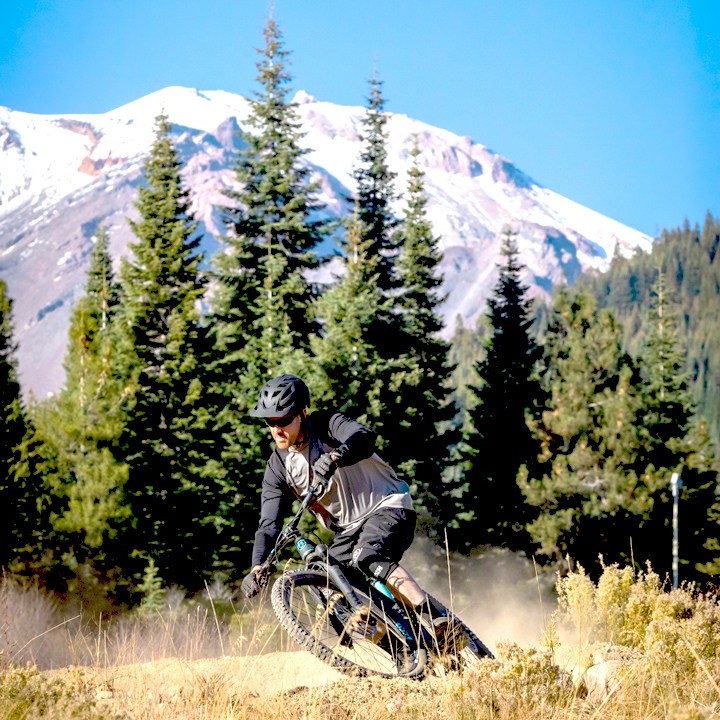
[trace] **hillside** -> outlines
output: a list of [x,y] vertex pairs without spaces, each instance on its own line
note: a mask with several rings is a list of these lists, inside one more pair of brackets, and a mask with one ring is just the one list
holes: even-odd
[[626,345],[629,351],[636,355],[642,351],[648,332],[648,317],[653,303],[659,273],[663,274],[667,295],[668,308],[674,318],[679,342],[686,355],[686,367],[694,398],[700,412],[707,420],[716,444],[720,448],[720,335],[717,323],[720,307],[720,220],[708,213],[702,226],[688,222],[682,227],[664,230],[649,254],[643,253],[631,258],[616,258],[604,274],[590,273],[582,279],[581,288],[595,294],[600,306],[610,308],[623,325]]

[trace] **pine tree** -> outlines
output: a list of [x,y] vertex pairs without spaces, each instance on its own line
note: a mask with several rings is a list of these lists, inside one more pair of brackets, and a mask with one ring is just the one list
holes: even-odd
[[[262,384],[274,375],[285,371],[303,376],[311,387],[315,385],[316,367],[309,355],[310,342],[318,329],[314,316],[315,289],[306,274],[318,265],[315,249],[329,231],[320,214],[322,207],[317,198],[317,186],[311,179],[295,104],[289,101],[291,76],[282,34],[275,20],[270,17],[264,31],[265,44],[257,65],[260,90],[252,100],[247,131],[240,133],[244,146],[239,152],[235,169],[236,187],[228,193],[229,205],[223,209],[229,233],[225,240],[226,250],[214,259],[215,288],[213,292],[211,326],[214,338],[216,359],[214,366],[217,418],[224,439],[222,465],[217,474],[227,484],[221,494],[226,500],[225,547],[247,549],[252,542],[257,521],[257,492],[262,475],[266,431],[247,417]],[[235,555],[231,560],[236,568],[239,562]]]
[[394,427],[390,431],[388,439],[400,457],[399,468],[411,482],[419,505],[429,517],[439,520],[445,526],[454,523],[457,508],[451,494],[455,489],[451,484],[449,446],[456,444],[460,437],[453,425],[456,409],[452,401],[450,380],[454,368],[448,364],[449,345],[440,336],[443,325],[438,308],[445,298],[439,293],[442,282],[439,272],[441,254],[426,213],[425,177],[419,163],[420,152],[416,138],[411,152],[412,164],[409,170],[404,218],[398,229],[399,254],[395,263],[399,294],[396,302],[401,320],[404,349],[401,358],[401,369],[395,373],[393,381],[398,386],[393,403],[389,405]]
[[521,466],[528,463],[537,452],[536,445],[526,421],[526,416],[534,412],[540,389],[533,372],[540,357],[540,350],[531,335],[531,302],[520,276],[522,271],[514,232],[507,228],[503,232],[501,254],[504,259],[498,280],[488,301],[487,318],[490,332],[486,343],[484,357],[475,365],[480,386],[469,386],[476,403],[468,412],[469,427],[462,450],[466,489],[463,499],[464,509],[472,512],[472,518],[462,534],[467,550],[482,545],[507,547],[516,550],[527,550],[529,544],[524,528],[528,520],[528,511],[516,477]]
[[15,356],[16,348],[13,336],[13,303],[7,292],[7,284],[0,279],[0,430],[2,437],[0,444],[0,505],[3,515],[0,525],[0,565],[5,568],[14,555],[19,518],[17,513],[18,503],[22,501],[22,490],[18,476],[19,466],[21,462],[21,446],[28,430],[23,406]]
[[0,279],[0,437],[0,499],[2,510],[2,522],[0,526],[0,567],[18,575],[25,575],[42,585],[60,556],[52,551],[52,519],[53,500],[44,481],[45,468],[53,465],[46,460],[49,454],[32,420],[32,411],[23,404],[15,354],[17,347],[14,340],[13,304],[4,281]]
[[544,368],[542,380],[547,396],[543,412],[529,423],[540,446],[538,461],[521,470],[517,479],[530,504],[538,508],[538,516],[527,527],[540,552],[562,563],[568,557],[596,575],[599,570],[598,553],[608,562],[629,562],[633,556],[633,543],[639,532],[642,520],[652,508],[651,494],[645,478],[646,464],[638,454],[638,414],[641,403],[639,374],[636,363],[621,348],[622,330],[608,310],[599,311],[592,297],[579,295],[572,299],[564,290],[557,296],[546,338]]
[[[656,544],[661,550],[662,558],[657,567],[667,567],[670,557],[667,550],[670,492],[668,477],[672,474],[673,462],[686,469],[685,454],[700,469],[708,459],[717,455],[720,384],[717,380],[720,354],[716,324],[720,295],[718,249],[720,245],[720,224],[709,212],[701,228],[686,221],[682,227],[662,231],[650,254],[640,253],[629,259],[615,258],[607,275],[584,279],[583,285],[592,289],[602,305],[613,309],[624,325],[623,346],[635,356],[647,356],[658,341],[658,296],[673,297],[673,334],[683,364],[671,371],[668,380],[675,384],[665,385],[654,371],[651,386],[643,393],[648,405],[640,425],[644,430],[643,455],[652,466],[649,476],[656,488],[653,492],[654,520],[645,524],[666,541]],[[650,366],[675,368],[676,359],[661,358],[656,351],[654,360],[643,357],[644,377],[650,381]],[[683,383],[687,384],[699,412],[689,409],[687,397],[679,401],[677,392]],[[706,551],[717,554],[717,531],[706,529]],[[693,574],[693,564],[703,566],[709,572],[714,563],[686,557],[688,576]],[[681,523],[681,533],[691,528],[707,528],[705,520],[695,518],[691,523]],[[703,539],[699,536],[680,543],[687,549]],[[690,500],[691,490],[680,496],[680,510]],[[664,388],[663,393],[671,402],[660,401],[658,388]],[[717,496],[705,501],[713,508],[717,502]],[[706,485],[697,477],[691,482]],[[672,442],[664,443],[661,437],[669,437]],[[658,288],[658,272],[663,286]],[[649,528],[642,537],[651,535]],[[666,312],[671,307],[664,302]],[[657,432],[658,442],[652,439]]]
[[79,583],[87,593],[91,576],[109,592],[108,573],[113,574],[115,569],[107,554],[108,541],[116,534],[119,524],[129,513],[124,505],[122,491],[128,468],[113,457],[122,429],[121,403],[123,388],[113,373],[114,335],[111,322],[119,302],[119,291],[113,272],[106,231],[100,227],[91,256],[85,294],[78,302],[71,317],[68,348],[65,360],[65,383],[60,393],[37,407],[34,414],[39,434],[43,438],[45,454],[53,458],[52,470],[48,469],[44,481],[58,504],[54,511],[53,531],[64,562],[76,575],[66,590],[73,592]]
[[213,440],[205,397],[206,385],[203,369],[204,333],[199,324],[199,305],[204,293],[197,226],[190,213],[188,195],[183,186],[180,163],[170,136],[171,127],[166,115],[157,117],[156,138],[144,166],[146,186],[140,188],[137,206],[141,220],[130,223],[137,240],[129,245],[131,254],[121,265],[122,307],[116,318],[123,337],[117,372],[131,392],[126,403],[126,418],[121,442],[122,458],[130,468],[124,491],[132,514],[122,536],[128,556],[135,559],[133,569],[138,580],[149,559],[153,559],[164,582],[198,590],[213,568],[215,535],[212,527],[218,510],[213,484],[206,471]]
[[696,414],[689,388],[689,378],[677,336],[677,323],[663,273],[658,272],[648,324],[649,328],[643,359],[644,396],[640,424],[640,441],[647,455],[648,469],[646,475],[652,494],[653,506],[634,547],[638,555],[649,559],[657,573],[670,575],[672,500],[670,479],[673,472],[679,472],[683,482],[679,504],[682,514],[680,529],[680,571],[685,581],[702,579],[699,568],[720,559],[720,554],[713,556],[706,542],[717,534],[711,515],[716,501],[717,472],[706,425]]
[[462,418],[467,418],[467,410],[472,404],[473,397],[471,388],[477,380],[475,366],[483,358],[484,348],[489,331],[487,327],[487,316],[480,316],[474,327],[464,327],[462,316],[458,314],[455,320],[455,325],[448,356],[450,362],[455,368],[452,378],[452,383],[455,403]]
[[323,371],[325,385],[320,399],[332,404],[333,408],[346,413],[366,422],[380,413],[381,384],[378,373],[384,363],[378,352],[374,335],[379,324],[383,306],[388,304],[382,298],[377,285],[377,257],[367,251],[370,241],[363,240],[357,211],[348,219],[346,237],[341,242],[343,271],[338,280],[325,291],[317,302],[317,311],[323,325],[322,337],[313,338],[313,350]]
[[378,285],[383,293],[387,294],[399,284],[395,274],[395,262],[399,249],[394,230],[398,222],[392,211],[392,205],[397,196],[394,187],[395,173],[391,172],[388,162],[385,103],[382,91],[382,82],[375,74],[370,82],[370,93],[363,121],[362,137],[364,146],[360,156],[360,165],[352,172],[357,185],[356,196],[363,241],[368,241],[368,252],[377,258]]
[[217,275],[221,283],[215,308],[243,314],[233,322],[231,314],[227,322],[243,332],[230,333],[225,326],[225,338],[247,336],[257,345],[256,353],[263,372],[277,365],[277,356],[283,350],[308,347],[310,334],[315,331],[312,307],[316,293],[304,274],[319,265],[314,249],[323,239],[327,229],[324,222],[316,217],[322,207],[316,200],[317,185],[310,180],[310,169],[302,161],[307,151],[301,145],[302,136],[296,106],[287,100],[291,78],[288,68],[288,56],[277,23],[271,17],[265,29],[265,47],[259,64],[257,80],[263,88],[251,102],[251,112],[247,122],[251,130],[240,133],[246,147],[240,151],[235,169],[237,189],[227,192],[232,205],[224,209],[227,224],[232,233],[226,240],[229,251],[216,257]]
[[404,376],[407,371],[404,354],[408,339],[405,334],[398,301],[400,291],[396,265],[399,251],[399,238],[396,232],[398,221],[393,214],[391,205],[396,198],[394,186],[395,175],[388,166],[385,102],[382,92],[382,83],[375,75],[370,83],[370,95],[363,120],[363,145],[358,164],[353,173],[357,188],[355,197],[357,242],[362,246],[364,258],[374,277],[373,281],[379,292],[379,300],[373,308],[372,321],[365,324],[365,342],[375,360],[362,369],[367,376],[365,385],[373,389],[369,397],[356,399],[356,407],[365,410],[361,415],[378,434],[378,447],[386,460],[396,465],[409,457],[410,447],[402,448],[393,436],[397,424],[392,414],[401,401]]

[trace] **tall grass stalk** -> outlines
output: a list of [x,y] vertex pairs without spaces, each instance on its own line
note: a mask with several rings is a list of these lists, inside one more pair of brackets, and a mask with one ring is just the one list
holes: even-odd
[[449,603],[449,607],[452,614],[454,611],[454,601],[452,583],[452,577],[449,546],[447,531],[447,528],[444,529],[445,555],[448,581]]
[[220,644],[221,653],[224,658],[225,652],[223,638],[223,634],[221,630],[215,606],[214,600],[207,582],[205,582],[205,586],[207,595],[210,603],[213,614],[218,635],[218,639]]

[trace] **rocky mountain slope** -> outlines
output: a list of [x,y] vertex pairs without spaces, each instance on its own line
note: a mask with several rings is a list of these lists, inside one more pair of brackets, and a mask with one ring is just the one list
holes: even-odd
[[[0,107],[0,277],[6,280],[13,299],[20,373],[24,388],[39,397],[61,387],[69,315],[74,302],[82,291],[94,234],[101,223],[109,230],[113,256],[122,257],[131,235],[126,219],[135,215],[134,205],[144,158],[153,140],[154,118],[163,110],[169,117],[204,240],[207,257],[218,250],[223,231],[217,206],[222,203],[222,189],[233,183],[232,162],[240,141],[236,131],[245,124],[249,108],[247,100],[231,93],[171,87],[100,115],[34,115]],[[397,190],[404,191],[414,136],[419,143],[429,199],[428,212],[443,253],[446,333],[451,334],[458,315],[469,325],[485,312],[485,300],[497,276],[501,229],[510,223],[518,233],[518,244],[532,292],[547,293],[557,284],[572,283],[589,268],[605,269],[616,252],[626,255],[650,248],[650,237],[588,209],[538,184],[501,156],[474,141],[399,114],[389,115],[389,165],[397,174]],[[348,212],[346,198],[353,190],[352,170],[358,162],[364,109],[320,102],[300,91],[295,98],[310,151],[306,157],[321,183],[322,197],[330,214],[342,215]],[[395,210],[402,213],[402,199]]]

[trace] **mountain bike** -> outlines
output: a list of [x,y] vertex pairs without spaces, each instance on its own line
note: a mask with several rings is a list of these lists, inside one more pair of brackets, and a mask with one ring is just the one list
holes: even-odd
[[282,551],[293,544],[303,561],[301,566],[287,565],[272,585],[271,604],[280,623],[296,642],[330,665],[342,671],[362,676],[373,675],[389,677],[422,678],[436,660],[455,669],[463,669],[494,656],[466,624],[454,615],[455,630],[451,645],[440,650],[434,633],[427,623],[406,604],[395,598],[384,583],[366,576],[359,569],[337,562],[329,557],[327,545],[313,543],[298,530],[300,519],[316,497],[311,490],[303,499],[294,517],[285,525],[267,559],[258,572],[258,576],[266,585],[275,570]]

